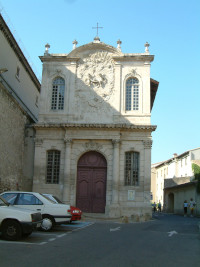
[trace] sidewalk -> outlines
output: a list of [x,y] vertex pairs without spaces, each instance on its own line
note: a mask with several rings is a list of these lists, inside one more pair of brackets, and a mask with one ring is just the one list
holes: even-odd
[[107,218],[105,214],[95,213],[82,213],[82,217],[81,221],[84,221],[88,222],[86,221],[95,222],[118,222],[118,223],[122,221],[122,218],[121,217],[117,218]]
[[97,213],[82,213],[82,221],[99,222],[103,222],[126,223],[134,223],[143,222],[147,222],[152,220],[152,216],[149,220],[142,220],[140,219],[144,219],[144,217],[140,217],[139,215],[133,215],[129,217],[127,216],[123,216],[115,218],[108,218],[105,214]]

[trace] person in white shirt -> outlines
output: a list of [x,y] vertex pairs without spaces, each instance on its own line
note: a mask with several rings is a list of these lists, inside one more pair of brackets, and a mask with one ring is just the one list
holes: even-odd
[[192,197],[190,200],[189,206],[190,206],[191,217],[193,217],[194,209],[194,208],[196,204],[194,200],[193,199]]
[[184,209],[184,217],[188,216],[187,215],[187,212],[188,204],[187,200],[185,200],[183,205]]

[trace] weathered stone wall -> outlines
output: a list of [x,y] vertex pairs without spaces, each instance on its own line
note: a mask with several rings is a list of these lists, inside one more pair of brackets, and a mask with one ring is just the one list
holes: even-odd
[[0,137],[0,184],[0,191],[22,189],[23,171],[24,145],[24,138],[25,124],[28,122],[26,117],[18,105],[0,84]]

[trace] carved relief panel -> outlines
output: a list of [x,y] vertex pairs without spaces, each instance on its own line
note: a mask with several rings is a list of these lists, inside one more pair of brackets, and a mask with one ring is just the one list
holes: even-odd
[[76,107],[80,109],[80,103],[84,109],[84,110],[90,112],[92,111],[105,110],[109,109],[110,105],[108,104],[112,95],[114,91],[114,62],[111,56],[108,52],[99,51],[81,59],[78,63],[77,71],[76,90]]

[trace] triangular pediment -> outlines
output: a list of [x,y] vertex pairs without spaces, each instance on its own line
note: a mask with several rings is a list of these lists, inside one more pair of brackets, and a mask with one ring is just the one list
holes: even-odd
[[96,42],[92,42],[87,44],[86,44],[76,48],[69,53],[67,57],[72,58],[77,57],[79,58],[83,56],[81,55],[85,55],[93,53],[100,51],[103,51],[114,54],[112,55],[115,56],[120,56],[124,54],[118,49],[112,46],[106,44],[102,42],[94,43]]

